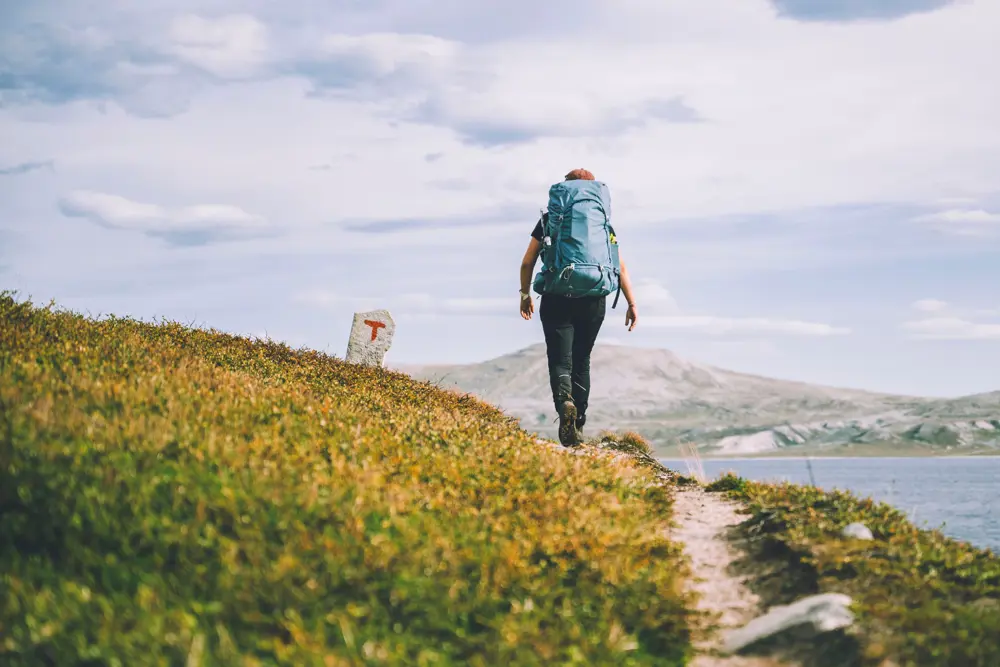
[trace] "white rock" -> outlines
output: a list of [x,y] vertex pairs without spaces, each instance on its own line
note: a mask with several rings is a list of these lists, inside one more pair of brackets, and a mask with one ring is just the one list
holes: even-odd
[[378,310],[354,314],[353,324],[347,349],[346,362],[372,366],[383,366],[385,356],[391,345],[395,330],[395,323],[388,310]]
[[863,540],[870,540],[874,539],[873,534],[869,528],[863,524],[855,522],[845,526],[842,530],[842,534],[846,537]]
[[854,621],[854,617],[848,606],[853,602],[847,594],[830,593],[811,596],[800,600],[790,605],[774,607],[762,616],[754,619],[741,628],[728,632],[721,650],[730,653],[734,653],[749,645],[798,625],[811,624],[817,632],[826,632],[850,626]]

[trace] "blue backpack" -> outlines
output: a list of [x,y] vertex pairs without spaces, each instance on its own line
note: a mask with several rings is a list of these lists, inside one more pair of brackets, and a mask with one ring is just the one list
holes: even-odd
[[[589,297],[606,296],[617,290],[620,295],[620,267],[618,247],[610,226],[610,193],[607,185],[600,181],[578,179],[556,183],[549,188],[548,216],[543,229],[542,268],[535,278],[532,286],[539,295],[551,294],[572,297]],[[617,294],[612,309],[617,305]]]

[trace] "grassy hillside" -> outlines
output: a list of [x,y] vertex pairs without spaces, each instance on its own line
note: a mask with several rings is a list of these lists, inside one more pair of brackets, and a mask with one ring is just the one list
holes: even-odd
[[651,485],[651,472],[542,448],[495,408],[389,371],[356,367],[321,354],[168,323],[155,325],[118,318],[96,320],[23,303],[4,293],[0,295],[0,659],[3,665],[324,665],[681,664],[689,651],[691,619],[681,589],[680,549],[663,537],[672,489]]
[[[829,662],[813,661],[809,664],[916,667],[995,667],[1000,664],[1000,556],[944,536],[940,531],[917,529],[898,509],[844,492],[789,484],[759,484],[727,474],[709,486],[710,490],[725,491],[746,503],[751,517],[740,529],[751,545],[746,562],[760,595],[769,604],[784,604],[811,593],[839,592],[853,596],[859,624],[843,642],[831,642],[824,654]],[[863,522],[875,534],[872,541],[845,539],[839,531],[852,522]]]

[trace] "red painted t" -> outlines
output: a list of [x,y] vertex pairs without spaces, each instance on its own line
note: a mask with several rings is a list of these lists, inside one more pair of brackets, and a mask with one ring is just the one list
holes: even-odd
[[377,333],[378,329],[386,327],[385,323],[378,321],[368,320],[364,320],[364,324],[370,326],[372,330],[371,337],[372,341],[376,340]]

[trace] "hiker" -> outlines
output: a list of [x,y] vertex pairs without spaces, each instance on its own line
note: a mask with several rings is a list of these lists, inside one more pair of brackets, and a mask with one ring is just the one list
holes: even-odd
[[525,320],[531,320],[534,309],[529,283],[537,258],[542,257],[542,270],[535,276],[533,287],[541,297],[539,312],[546,343],[550,384],[556,410],[559,416],[559,440],[565,446],[578,446],[586,419],[590,389],[590,356],[605,317],[607,296],[616,291],[614,308],[622,291],[628,304],[625,321],[629,331],[634,329],[638,318],[631,285],[625,265],[621,262],[616,235],[610,223],[610,196],[608,188],[585,169],[575,169],[549,188],[548,210],[543,212],[533,231],[520,268],[520,313]]

